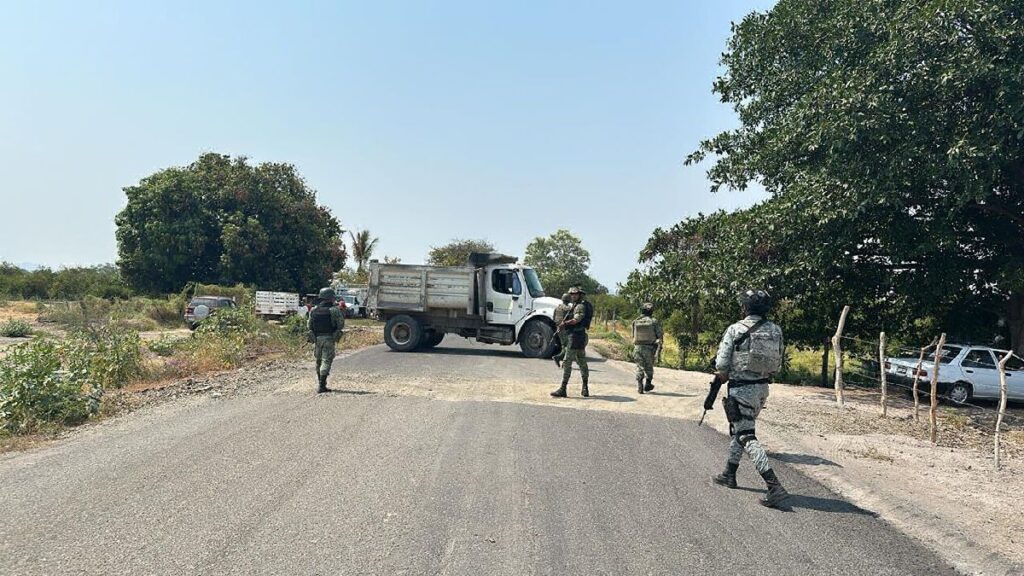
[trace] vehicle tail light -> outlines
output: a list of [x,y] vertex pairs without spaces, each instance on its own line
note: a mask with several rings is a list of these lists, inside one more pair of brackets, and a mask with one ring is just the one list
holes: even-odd
[[190,314],[194,313],[194,307],[192,306],[188,306],[186,309],[186,314]]
[[923,370],[918,370],[916,376],[922,378],[926,378],[928,375],[927,371]]
[[892,367],[890,362],[888,361],[887,360],[884,364],[884,367],[886,371],[892,370],[891,369]]

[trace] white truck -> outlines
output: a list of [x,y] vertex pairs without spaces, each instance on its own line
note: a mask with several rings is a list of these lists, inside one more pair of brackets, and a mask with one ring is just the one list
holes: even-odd
[[552,356],[558,349],[553,313],[560,300],[545,295],[537,274],[532,268],[516,263],[516,258],[497,254],[473,253],[466,266],[446,267],[423,265],[388,264],[371,261],[367,304],[371,315],[385,322],[385,342],[393,350],[402,352],[436,347],[448,332],[482,342],[506,345],[519,344],[526,357],[545,358]]
[[256,291],[255,296],[255,311],[256,315],[265,319],[280,319],[286,316],[297,313],[300,308],[300,297],[298,293],[266,291]]

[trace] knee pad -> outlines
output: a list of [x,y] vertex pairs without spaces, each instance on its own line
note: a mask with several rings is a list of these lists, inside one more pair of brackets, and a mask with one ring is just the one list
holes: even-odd
[[757,439],[754,429],[741,432],[736,435],[738,443],[745,448],[752,441],[756,441]]

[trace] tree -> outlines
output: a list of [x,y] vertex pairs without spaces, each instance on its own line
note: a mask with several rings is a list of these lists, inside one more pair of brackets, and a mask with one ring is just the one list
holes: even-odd
[[606,293],[607,289],[587,274],[591,262],[589,252],[583,248],[581,239],[565,229],[560,229],[547,237],[537,237],[527,245],[524,263],[531,266],[536,270],[547,293],[554,295],[561,295],[573,286],[581,286],[588,294]]
[[[705,141],[687,160],[690,164],[714,156],[709,175],[715,190],[761,181],[771,196],[767,202],[743,213],[715,218],[744,226],[741,236],[724,231],[718,240],[728,245],[728,253],[752,263],[738,268],[750,277],[776,281],[802,312],[823,315],[842,298],[856,308],[885,312],[878,320],[890,331],[916,317],[934,317],[951,333],[970,334],[988,325],[988,335],[995,331],[996,315],[1006,320],[1015,350],[1024,351],[1024,69],[1024,9],[1017,0],[906,2],[895,0],[781,0],[770,12],[751,14],[735,27],[722,61],[727,70],[713,89],[738,112],[741,126]],[[713,223],[692,221],[667,236],[676,240]],[[725,269],[725,278],[744,278]]]
[[427,264],[438,266],[462,266],[467,265],[469,255],[474,252],[483,253],[495,252],[495,247],[485,239],[472,240],[466,239],[455,239],[447,244],[439,247],[431,247],[427,259]]
[[346,256],[339,223],[326,207],[317,206],[314,193],[291,164],[274,163],[250,166],[245,158],[209,153],[187,167],[164,169],[124,189],[129,203],[116,217],[119,267],[126,283],[144,292],[172,292],[190,281],[226,284],[243,283],[280,290],[311,291],[326,283],[334,270],[344,267]]
[[355,233],[349,232],[352,244],[352,256],[357,266],[357,271],[363,271],[367,262],[371,259],[373,253],[379,240],[378,238],[372,236],[368,230],[362,230]]

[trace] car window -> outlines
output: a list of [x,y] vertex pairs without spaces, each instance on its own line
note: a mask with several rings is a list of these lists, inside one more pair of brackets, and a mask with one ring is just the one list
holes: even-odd
[[996,365],[993,355],[989,350],[979,349],[971,349],[965,357],[962,363],[964,367],[995,369]]
[[[949,364],[960,354],[964,347],[947,345],[943,347],[940,359],[940,364]],[[934,359],[935,349],[935,345],[926,348],[925,358],[930,360]]]
[[1024,360],[1019,357],[1015,355],[1008,360],[1006,365],[1006,369],[1012,371],[1024,371]]
[[492,272],[492,287],[497,293],[505,294],[520,295],[522,292],[522,284],[515,270],[499,269]]

